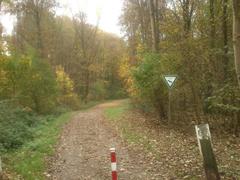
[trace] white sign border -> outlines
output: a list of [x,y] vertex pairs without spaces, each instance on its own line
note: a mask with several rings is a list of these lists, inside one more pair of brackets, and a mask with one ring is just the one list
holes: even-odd
[[[161,76],[163,77],[165,83],[166,83],[169,89],[172,89],[175,85],[178,78],[178,75],[174,74],[166,74]],[[175,77],[176,78],[173,83],[172,86],[169,86],[169,85],[166,79],[164,78],[167,77]]]

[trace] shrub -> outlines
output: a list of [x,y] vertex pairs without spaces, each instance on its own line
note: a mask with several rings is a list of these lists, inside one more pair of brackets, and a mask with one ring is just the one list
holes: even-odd
[[166,117],[166,113],[167,95],[167,89],[165,85],[162,77],[163,73],[163,68],[161,64],[161,57],[157,54],[149,53],[144,55],[142,60],[137,67],[133,69],[132,73],[133,79],[133,83],[138,92],[139,96],[139,98],[143,100],[146,103],[148,103],[154,107],[157,111],[161,117]]
[[102,100],[106,98],[107,96],[107,92],[108,94],[107,90],[108,82],[101,80],[97,81],[93,84],[91,91],[91,99],[94,100]]
[[63,67],[61,66],[57,66],[56,69],[56,80],[59,91],[58,101],[59,105],[63,106],[63,105],[68,107],[74,110],[79,109],[80,105],[80,100],[78,96],[74,91],[74,83],[73,81],[66,72],[65,72]]
[[4,78],[1,82],[0,85],[2,85],[0,88],[0,99],[17,98],[21,105],[29,107],[39,113],[47,113],[54,108],[57,94],[57,87],[55,78],[50,66],[47,62],[39,58],[33,54],[25,56],[17,56],[10,57],[5,61],[1,64],[0,71],[4,74]]
[[32,138],[32,131],[31,127],[33,127],[38,121],[34,113],[25,110],[25,109],[13,106],[11,103],[1,102],[0,103],[0,110],[1,108],[0,115],[0,152],[2,152],[6,151],[20,147],[23,143]]

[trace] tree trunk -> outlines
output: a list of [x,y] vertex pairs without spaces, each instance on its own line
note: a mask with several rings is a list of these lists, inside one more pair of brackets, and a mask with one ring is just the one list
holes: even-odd
[[227,10],[228,0],[223,0],[223,20],[222,24],[223,36],[223,48],[224,52],[223,59],[223,70],[224,80],[228,79],[227,78],[228,72],[227,73],[228,65],[228,60],[229,62],[228,55],[228,32],[227,17],[228,17]]
[[188,0],[182,2],[183,17],[184,27],[183,27],[184,29],[185,37],[188,38],[190,33],[192,20],[193,10],[193,6],[190,5],[190,1]]
[[201,109],[200,111],[200,107],[199,103],[200,105],[200,99],[198,91],[197,93],[197,88],[194,88],[196,87],[192,84],[194,83],[189,83],[190,85],[191,92],[193,96],[193,103],[194,103],[193,105],[195,113],[196,121],[197,124],[200,124],[201,120],[200,121],[201,117],[200,115]]
[[238,83],[240,88],[240,1],[238,0],[233,0],[233,47],[234,49],[235,65],[237,77]]
[[150,0],[149,3],[150,1],[150,15],[151,25],[152,41],[152,50],[153,52],[157,52],[159,48],[158,47],[157,33],[156,30],[157,29],[156,26],[156,13],[157,13],[155,9],[155,5],[154,0]]
[[[0,23],[0,40],[1,40],[3,29],[1,22]],[[1,7],[3,0],[0,0],[0,14],[1,12]],[[0,47],[1,48],[1,45]],[[0,50],[1,50],[2,49],[0,49]]]
[[44,56],[43,51],[42,36],[41,21],[41,16],[38,8],[35,13],[36,13],[35,16],[36,23],[37,33],[37,49],[39,52],[40,57],[43,58]]
[[0,0],[0,13],[1,11],[1,7],[3,0]]
[[138,9],[138,15],[140,19],[140,25],[141,39],[143,44],[146,44],[147,43],[146,38],[145,34],[146,35],[145,31],[144,12],[143,14],[144,10],[143,4],[142,0],[138,0],[140,1],[137,1]]
[[160,1],[156,0],[155,1],[155,35],[156,41],[155,39],[156,42],[156,46],[155,44],[156,48],[156,51],[159,51],[159,33],[160,35],[159,30],[159,3],[158,2]]
[[[210,34],[210,43],[211,49],[212,51],[215,47],[216,30],[215,23],[215,7],[214,2],[215,2],[214,0],[210,0],[210,8],[209,6],[210,14],[210,29],[211,27]],[[212,53],[211,54],[212,56]]]
[[[214,79],[214,74],[216,74],[217,70],[215,62],[215,54],[216,41],[215,43],[216,36],[216,32],[215,15],[215,0],[210,0],[209,3],[210,21],[209,19],[210,31],[209,37],[210,41],[210,44],[209,42],[210,48],[209,59],[211,67],[210,69],[209,67],[209,71],[206,72],[208,80],[209,79]],[[213,87],[212,84],[209,84],[206,90],[207,91],[206,96],[207,97],[212,96]]]
[[89,88],[89,82],[90,84],[89,79],[89,74],[90,76],[89,71],[87,68],[86,74],[85,85],[85,89],[84,102],[86,105],[88,102]]

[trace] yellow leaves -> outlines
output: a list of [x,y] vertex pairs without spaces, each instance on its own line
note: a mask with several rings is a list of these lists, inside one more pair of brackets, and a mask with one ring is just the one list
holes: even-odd
[[60,95],[58,98],[58,102],[61,104],[65,104],[74,109],[79,107],[79,102],[78,97],[76,93],[74,93],[74,83],[66,72],[65,72],[63,67],[61,66],[57,66],[56,69],[56,80],[61,94]]
[[70,79],[69,75],[65,72],[62,66],[57,66],[56,69],[56,80],[61,92],[65,94],[69,94],[73,93],[74,87],[74,82]]
[[74,83],[73,81],[66,72],[65,72],[63,67],[61,66],[57,66],[56,69],[56,80],[61,93],[59,97],[58,96],[58,101],[60,104],[64,104],[67,105],[72,108],[75,109],[79,108],[79,102],[78,97],[76,93],[74,93]]
[[138,43],[137,46],[137,51],[139,54],[144,53],[146,49],[142,43]]
[[132,68],[129,62],[129,58],[125,56],[122,60],[119,68],[119,76],[123,79],[125,87],[127,88],[127,92],[132,96],[135,96],[137,93],[137,91],[135,87],[134,86],[133,78],[131,74],[131,68]]
[[125,57],[122,61],[120,65],[119,72],[120,77],[123,78],[127,78],[129,75],[130,64],[128,62],[128,58]]

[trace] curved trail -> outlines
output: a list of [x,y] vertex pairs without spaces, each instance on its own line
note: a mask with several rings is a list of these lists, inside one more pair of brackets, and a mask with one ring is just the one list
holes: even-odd
[[140,162],[144,162],[144,154],[137,154],[128,149],[127,145],[123,143],[121,139],[108,124],[104,119],[103,112],[104,108],[118,105],[122,101],[114,101],[111,103],[107,103],[99,105],[87,111],[81,112],[74,116],[70,122],[65,126],[56,150],[56,156],[52,162],[50,169],[51,179],[64,180],[104,180],[111,179],[110,160],[110,155],[109,148],[116,147],[119,179],[143,179],[145,180],[154,178],[148,173],[147,169],[148,165]]

